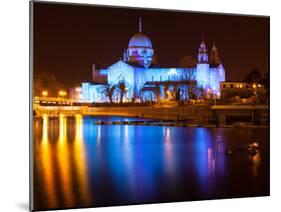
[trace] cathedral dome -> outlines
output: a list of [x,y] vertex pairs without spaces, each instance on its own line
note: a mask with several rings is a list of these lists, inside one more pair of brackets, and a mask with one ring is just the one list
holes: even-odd
[[152,44],[150,39],[143,33],[141,32],[136,33],[130,40],[129,43],[129,47],[137,47],[152,48]]
[[137,33],[130,39],[129,44],[127,50],[128,51],[124,53],[124,61],[126,61],[131,64],[147,68],[149,67],[152,61],[154,52],[151,41],[142,31],[141,18],[139,20],[139,29]]

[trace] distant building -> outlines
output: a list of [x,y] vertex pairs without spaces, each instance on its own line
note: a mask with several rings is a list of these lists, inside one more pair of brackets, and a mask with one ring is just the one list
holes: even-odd
[[[127,48],[124,52],[121,59],[115,63],[105,68],[99,69],[93,66],[93,82],[82,82],[82,91],[83,101],[88,102],[103,102],[108,101],[108,99],[103,92],[104,84],[115,85],[122,81],[126,84],[127,91],[124,99],[129,101],[133,100],[140,101],[165,99],[168,98],[169,94],[175,91],[180,92],[181,99],[189,99],[189,92],[195,87],[207,90],[213,94],[218,95],[220,94],[220,82],[225,80],[225,70],[221,62],[219,55],[218,50],[214,44],[211,50],[210,59],[209,57],[206,44],[203,40],[200,45],[197,58],[197,63],[195,67],[191,68],[165,67],[160,67],[155,64],[154,51],[151,40],[142,32],[142,27],[141,20],[139,20],[139,30],[130,40]],[[113,99],[118,100],[118,93],[116,92]]]
[[254,96],[262,96],[265,94],[265,90],[264,85],[263,85],[259,83],[250,83],[239,81],[225,81],[220,83],[220,93],[221,99],[229,99],[234,97],[247,98]]

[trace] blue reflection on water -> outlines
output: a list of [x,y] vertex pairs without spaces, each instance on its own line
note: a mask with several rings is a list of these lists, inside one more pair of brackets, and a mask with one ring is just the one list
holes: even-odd
[[[223,151],[218,152],[212,141],[212,133],[209,129],[201,128],[195,129],[167,127],[155,127],[124,125],[94,125],[93,122],[102,120],[84,117],[84,136],[88,160],[88,166],[93,192],[101,185],[105,186],[104,192],[110,191],[114,197],[119,200],[123,198],[138,201],[146,201],[160,199],[161,193],[178,193],[179,185],[185,181],[183,180],[192,181],[195,177],[198,182],[198,192],[206,192],[210,190],[212,186],[212,175],[217,166],[219,170],[224,166],[216,164],[216,159],[220,160],[219,164],[223,164],[224,157],[220,157],[223,153]],[[110,121],[122,121],[121,117],[114,117]],[[186,185],[188,189],[192,189],[192,185]],[[194,168],[195,172],[196,178],[194,175]]]
[[212,151],[211,144],[212,140],[210,132],[210,130],[205,128],[198,128],[195,132],[195,159],[196,167],[198,178],[200,182],[199,183],[201,191],[205,192],[209,190],[210,183],[209,168],[210,158],[208,157],[210,153],[209,153],[211,148]]
[[[94,122],[101,121],[121,121],[125,119],[121,117],[83,117],[83,121],[79,117],[80,122],[67,121],[61,122],[53,120],[48,123],[50,130],[44,121],[41,135],[35,130],[35,142],[41,140],[36,137],[48,137],[48,146],[43,149],[45,153],[35,157],[47,164],[45,168],[48,168],[48,161],[52,163],[54,168],[54,177],[52,183],[56,185],[54,193],[72,200],[67,202],[73,206],[79,206],[157,202],[180,200],[188,200],[212,198],[234,194],[252,194],[267,191],[266,183],[267,175],[260,177],[260,173],[266,173],[266,168],[261,158],[258,162],[259,166],[255,168],[249,167],[247,154],[236,155],[229,159],[225,155],[225,149],[243,144],[253,136],[253,129],[243,129],[243,133],[235,131],[237,129],[222,129],[148,126],[124,125],[95,125]],[[38,174],[37,181],[39,186],[36,194],[41,201],[40,204],[44,205],[46,195],[44,185],[41,180],[44,173],[40,172],[41,167],[35,164],[35,170]],[[256,130],[256,134],[266,139],[266,131]],[[233,185],[233,180],[240,183],[240,178],[244,180],[239,187]],[[58,140],[62,141],[60,146],[61,154],[57,154]],[[63,188],[71,187],[67,193],[62,195]],[[55,155],[47,160],[47,155]],[[263,186],[256,190],[262,182]],[[266,150],[265,142],[262,144]],[[257,181],[252,181],[254,176]],[[134,118],[126,118],[130,121]],[[79,190],[79,196],[75,193]],[[60,172],[64,170],[65,175]],[[78,126],[81,121],[81,128]],[[63,186],[61,182],[66,182]],[[70,206],[66,204],[64,208]],[[250,172],[254,171],[254,175]]]

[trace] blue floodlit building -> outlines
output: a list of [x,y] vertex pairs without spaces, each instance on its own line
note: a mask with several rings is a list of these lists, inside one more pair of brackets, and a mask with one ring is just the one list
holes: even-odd
[[[180,99],[188,99],[195,90],[203,90],[207,93],[213,94],[219,97],[220,93],[220,82],[225,81],[225,70],[221,62],[218,51],[214,44],[209,57],[206,45],[202,40],[198,53],[197,64],[192,68],[164,67],[159,67],[155,64],[154,53],[151,40],[142,32],[141,19],[139,19],[139,31],[130,39],[128,47],[124,52],[120,60],[106,68],[98,69],[93,64],[93,82],[82,82],[82,93],[83,101],[88,102],[105,102],[110,101],[104,92],[105,85],[116,85],[121,81],[125,82],[127,92],[124,97],[124,101],[151,101],[171,98],[176,91],[180,93]],[[118,101],[119,95],[117,91],[113,95],[114,101]]]

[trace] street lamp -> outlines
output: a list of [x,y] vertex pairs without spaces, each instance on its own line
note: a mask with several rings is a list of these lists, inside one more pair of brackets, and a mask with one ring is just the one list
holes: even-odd
[[67,95],[66,91],[60,90],[58,93],[59,96],[61,97],[65,97]]
[[76,87],[75,90],[77,92],[81,92],[81,87]]
[[41,93],[43,97],[49,96],[48,95],[48,91],[44,90],[45,91],[41,91],[43,92]]

